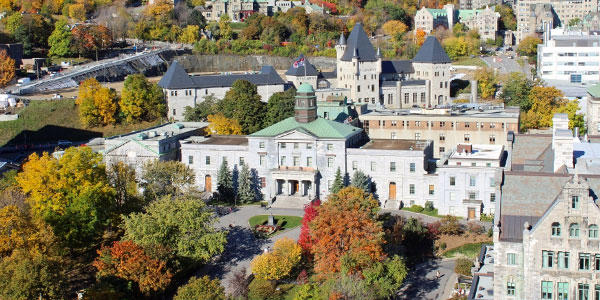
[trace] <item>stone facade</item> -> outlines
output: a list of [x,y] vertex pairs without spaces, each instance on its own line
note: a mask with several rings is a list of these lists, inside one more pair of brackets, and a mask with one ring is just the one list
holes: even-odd
[[586,118],[588,134],[595,135],[600,135],[600,85],[596,85],[589,88],[588,91],[586,111]]
[[420,8],[415,15],[415,30],[420,29],[429,34],[439,27],[441,27],[452,30],[454,24],[459,23],[466,25],[469,29],[473,29],[478,31],[482,40],[490,39],[495,40],[498,29],[498,22],[500,15],[490,8],[484,5],[485,8],[477,7],[466,9],[462,8],[458,10],[451,4],[447,4],[441,9]]

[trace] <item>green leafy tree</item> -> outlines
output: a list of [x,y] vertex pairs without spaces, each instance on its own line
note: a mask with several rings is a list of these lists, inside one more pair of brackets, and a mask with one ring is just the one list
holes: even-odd
[[274,93],[268,100],[266,117],[265,121],[265,125],[268,126],[275,124],[289,117],[295,116],[294,115],[295,98],[296,90],[292,88],[284,92]]
[[144,213],[134,213],[124,218],[123,226],[124,232],[123,240],[130,240],[143,247],[150,247],[157,245],[172,249],[178,257],[188,259],[202,263],[223,252],[227,234],[223,231],[217,231],[212,225],[217,221],[212,212],[206,206],[202,199],[194,198],[178,198],[164,197],[149,204]]
[[541,39],[538,38],[534,36],[529,36],[525,38],[519,43],[519,44],[516,50],[516,51],[519,55],[526,56],[536,56],[537,54],[537,45],[542,43]]
[[194,9],[190,14],[187,21],[189,26],[190,25],[195,25],[202,29],[206,27],[206,20],[201,11]]
[[579,25],[581,23],[581,19],[577,18],[573,18],[575,19],[571,19],[568,23],[569,28],[570,27],[574,27]]
[[527,78],[526,75],[520,72],[511,72],[504,81],[502,87],[502,91],[501,96],[504,101],[507,105],[520,107],[522,111],[527,112],[531,107],[531,103],[529,100],[529,94],[535,83]]
[[222,14],[220,17],[219,22],[218,22],[220,38],[223,39],[228,40],[232,39],[233,35],[233,31],[230,24],[230,18],[228,14]]
[[477,80],[478,88],[478,92],[481,98],[488,99],[494,96],[496,90],[496,86],[498,82],[497,78],[495,75],[493,70],[488,68],[478,68],[475,73],[475,79]]
[[206,121],[209,114],[210,115],[217,114],[219,111],[218,104],[219,106],[219,100],[212,94],[204,97],[204,101],[199,103],[194,107],[187,106],[184,111],[184,117],[185,121],[191,122],[195,122]]
[[178,288],[177,293],[173,299],[176,300],[223,300],[227,299],[225,295],[224,289],[221,285],[218,279],[211,280],[207,275],[202,277],[195,277],[191,279],[188,283]]
[[65,18],[60,18],[55,24],[55,28],[51,35],[49,36],[48,43],[50,47],[49,52],[49,56],[56,57],[65,57],[71,54],[71,41],[72,35],[70,30],[69,30],[67,22]]
[[242,168],[240,173],[238,177],[238,186],[237,197],[241,203],[250,203],[256,201],[256,196],[253,178],[250,170],[247,164],[242,164]]
[[398,291],[408,274],[408,269],[403,259],[400,256],[396,255],[391,258],[389,258],[382,262],[376,262],[368,269],[363,272],[363,275],[367,283],[375,288],[379,298],[383,299],[389,297]]
[[167,195],[179,197],[194,191],[195,177],[194,171],[189,167],[182,163],[177,161],[165,161],[153,160],[143,164],[142,177],[142,186],[144,189],[144,195],[147,201],[153,201]]
[[366,193],[371,193],[371,184],[368,176],[363,173],[362,171],[358,170],[356,170],[353,175],[351,181],[351,186],[353,186],[363,190]]
[[330,194],[336,194],[342,189],[345,187],[344,180],[341,174],[341,171],[339,167],[338,168],[336,172],[333,184],[331,188],[330,189]]
[[166,105],[162,89],[156,83],[150,83],[143,74],[128,75],[124,82],[124,87],[119,105],[128,123],[135,123],[143,121],[150,121],[155,120],[166,115]]
[[218,197],[221,201],[232,202],[234,201],[235,193],[233,183],[233,178],[232,173],[228,166],[227,160],[223,160],[218,173],[217,183],[217,187]]
[[454,271],[458,274],[466,276],[471,276],[471,269],[474,265],[472,261],[470,259],[464,258],[459,258],[456,262],[455,268]]
[[567,113],[569,120],[569,128],[574,130],[574,128],[579,128],[579,134],[586,134],[586,129],[584,119],[584,114],[576,114],[580,109],[579,100],[575,99],[576,100],[569,101],[565,104],[557,109],[557,113]]
[[502,30],[510,30],[515,31],[517,28],[517,23],[515,15],[512,8],[508,5],[504,4],[500,5],[496,5],[495,7],[495,11],[499,13],[500,13],[499,28],[497,29]]
[[257,92],[257,86],[245,80],[236,80],[233,84],[231,88],[226,94],[220,105],[222,111],[226,117],[236,119],[242,127],[243,133],[246,134],[250,134],[262,129],[266,114],[266,108]]
[[38,254],[31,254],[24,251],[17,251],[9,257],[2,258],[0,261],[0,298],[5,299],[66,299],[65,290],[65,278],[63,265],[61,262],[44,255]]

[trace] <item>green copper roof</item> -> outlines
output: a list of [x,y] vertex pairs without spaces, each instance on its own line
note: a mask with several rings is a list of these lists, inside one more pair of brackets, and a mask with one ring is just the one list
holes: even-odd
[[273,137],[289,131],[296,130],[302,131],[320,138],[328,138],[341,139],[349,137],[363,130],[362,129],[349,125],[321,118],[318,118],[314,121],[307,123],[301,123],[296,121],[294,117],[290,117],[280,122],[254,133],[251,136]]
[[440,16],[447,16],[447,14],[446,10],[442,9],[433,9],[427,8],[427,11],[431,14],[432,14],[434,18],[436,18]]
[[297,92],[304,93],[314,93],[314,89],[313,88],[310,84],[305,82],[306,83],[301,84],[297,91]]
[[600,98],[600,84],[595,84],[597,85],[592,86],[587,89],[587,92],[593,97]]
[[483,10],[478,10],[472,9],[470,10],[458,10],[457,13],[457,17],[465,19],[474,17],[477,14],[479,14],[483,12]]

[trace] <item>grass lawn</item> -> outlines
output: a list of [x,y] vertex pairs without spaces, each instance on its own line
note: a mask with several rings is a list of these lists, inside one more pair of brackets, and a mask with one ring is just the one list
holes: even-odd
[[77,108],[73,99],[61,99],[63,100],[46,101],[32,100],[30,105],[18,111],[19,119],[12,121],[0,122],[0,146],[6,145],[7,143],[14,144],[55,142],[61,139],[73,141],[85,141],[95,137],[108,137],[158,125],[158,121],[130,125],[126,124],[112,125],[94,128],[85,128],[80,122]]
[[63,58],[58,57],[54,58],[51,58],[51,61],[53,65],[60,65],[62,61],[67,62],[71,62],[74,64],[87,63],[93,61],[91,60],[92,59],[80,57],[82,58],[77,57],[73,58]]
[[241,32],[242,30],[248,26],[248,24],[244,22],[231,22],[230,25],[233,31],[236,32]]
[[[281,226],[283,230],[294,228],[300,226],[301,224],[302,217],[292,216],[288,216],[274,215],[275,225]],[[263,225],[268,223],[268,215],[257,215],[249,218],[249,224],[252,229],[257,225]]]
[[463,57],[458,59],[451,64],[455,65],[468,66],[472,66],[487,67],[487,64],[482,60],[478,57],[470,58],[472,57]]
[[483,244],[492,244],[489,242],[481,242],[479,243],[471,243],[465,244],[459,247],[448,250],[441,255],[444,257],[451,258],[457,256],[464,256],[470,258],[474,258],[478,256],[476,255],[479,255],[482,243]]

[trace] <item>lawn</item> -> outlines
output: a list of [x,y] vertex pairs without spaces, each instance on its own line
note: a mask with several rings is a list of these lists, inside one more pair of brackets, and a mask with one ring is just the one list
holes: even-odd
[[91,128],[85,128],[80,122],[76,105],[74,99],[61,99],[63,100],[46,101],[32,100],[28,106],[18,111],[19,119],[12,121],[0,122],[0,147],[8,143],[17,145],[24,144],[55,142],[62,139],[73,141],[85,141],[95,137],[106,137],[129,132],[157,125],[159,121],[151,122],[145,122],[131,125],[127,124],[112,125],[103,127]]
[[230,25],[233,31],[236,32],[241,32],[242,30],[248,26],[248,24],[244,22],[231,22]]
[[483,60],[478,57],[472,57],[474,58],[468,57],[461,57],[452,63],[453,65],[470,66],[487,67],[487,65]]
[[[290,216],[274,215],[275,226],[276,225],[280,226],[283,230],[289,229],[297,227],[301,225],[302,217]],[[249,224],[252,229],[257,225],[264,225],[268,223],[268,219],[269,215],[257,215],[249,218]]]
[[468,258],[474,258],[478,256],[476,255],[479,255],[482,243],[483,244],[492,244],[489,242],[481,242],[477,243],[471,243],[465,244],[459,247],[451,249],[447,251],[442,254],[443,257],[451,258],[457,256],[464,256]]

